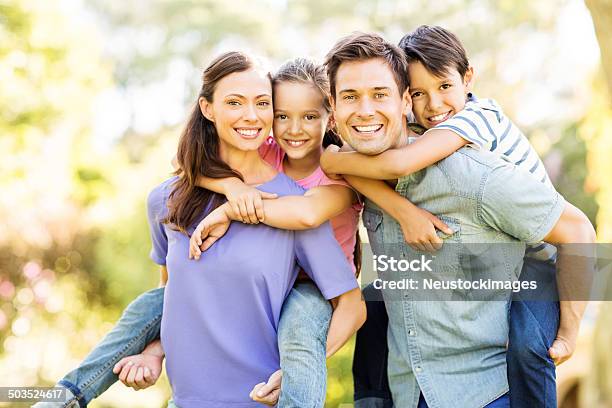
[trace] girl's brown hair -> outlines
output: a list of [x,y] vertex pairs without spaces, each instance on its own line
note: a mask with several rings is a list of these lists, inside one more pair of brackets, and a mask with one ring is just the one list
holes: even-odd
[[220,205],[223,200],[222,196],[211,191],[197,186],[196,183],[198,175],[213,178],[237,177],[244,181],[243,176],[237,171],[232,169],[221,159],[219,151],[219,137],[213,122],[207,119],[202,113],[198,102],[200,97],[205,98],[209,103],[213,103],[213,94],[219,81],[232,73],[243,72],[253,68],[254,64],[251,58],[240,52],[227,52],[217,57],[203,72],[201,88],[190,117],[180,138],[176,157],[179,168],[173,173],[178,176],[168,200],[168,214],[164,221],[181,231],[185,233],[190,226],[200,217],[204,208],[214,209]]
[[[308,59],[302,58],[296,58],[283,64],[273,76],[272,81],[273,86],[281,82],[300,83],[314,86],[321,93],[324,108],[328,112],[332,111],[331,105],[330,84],[325,68]],[[341,139],[333,128],[326,130],[323,140],[323,148],[333,144],[341,147],[343,143]],[[356,233],[356,242],[353,254],[357,277],[361,269],[361,242],[358,230]]]

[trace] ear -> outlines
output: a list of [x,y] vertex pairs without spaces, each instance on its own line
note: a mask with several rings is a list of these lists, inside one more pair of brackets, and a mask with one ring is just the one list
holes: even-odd
[[469,66],[463,78],[463,81],[465,86],[466,92],[471,92],[473,87],[474,79],[474,70],[472,66]]
[[201,112],[203,115],[205,117],[210,121],[214,123],[214,117],[212,108],[212,104],[205,99],[207,98],[201,97],[198,100],[199,105]]
[[410,94],[410,90],[411,89],[407,88],[404,93],[402,97],[402,114],[405,116],[409,117],[412,113],[412,100]]
[[334,112],[330,113],[327,123],[326,130],[330,130],[335,128],[336,127],[336,123],[335,118],[333,113]]

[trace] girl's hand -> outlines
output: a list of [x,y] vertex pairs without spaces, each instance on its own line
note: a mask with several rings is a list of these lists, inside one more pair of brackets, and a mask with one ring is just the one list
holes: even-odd
[[277,369],[269,378],[267,383],[260,383],[255,385],[249,396],[253,401],[261,403],[266,405],[273,406],[277,404],[280,392],[282,376],[282,371]]
[[394,216],[400,225],[403,233],[405,242],[412,248],[419,251],[432,253],[440,249],[443,243],[442,239],[437,235],[436,230],[437,229],[449,235],[453,234],[453,231],[442,221],[437,217],[427,211],[407,202],[409,205],[403,207],[396,212],[397,217]]
[[204,218],[198,225],[194,231],[190,239],[189,250],[189,259],[199,260],[201,253],[209,248],[220,238],[227,232],[231,221],[227,213],[227,202],[213,211]]
[[341,175],[333,173],[333,165],[338,158],[338,153],[341,148],[331,143],[323,152],[320,158],[320,166],[327,176],[332,179],[342,179]]
[[236,216],[238,221],[251,224],[256,224],[264,220],[264,214],[263,199],[272,199],[277,198],[277,194],[270,193],[261,191],[238,180],[232,186],[227,188],[226,195],[228,202]]

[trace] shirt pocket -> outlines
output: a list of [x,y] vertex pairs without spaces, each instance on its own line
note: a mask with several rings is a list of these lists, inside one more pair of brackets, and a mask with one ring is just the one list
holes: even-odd
[[461,225],[459,220],[455,218],[441,215],[437,217],[442,221],[453,231],[452,234],[447,234],[444,232],[436,229],[437,235],[445,241],[461,242]]
[[381,254],[383,247],[383,216],[382,212],[365,207],[362,216],[362,221],[367,231],[369,240],[372,250],[375,254]]

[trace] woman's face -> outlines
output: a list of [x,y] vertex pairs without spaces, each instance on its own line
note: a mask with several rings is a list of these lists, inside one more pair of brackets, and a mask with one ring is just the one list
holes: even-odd
[[200,98],[200,106],[203,114],[214,123],[220,140],[220,148],[222,154],[231,152],[232,150],[247,151],[256,150],[270,134],[273,118],[271,83],[266,74],[256,69],[250,69],[246,71],[229,74],[218,82],[214,91],[212,103],[207,102],[204,98]]
[[274,118],[273,133],[276,140],[279,145],[291,159],[301,159],[313,153],[320,153],[323,138],[328,125],[330,114],[325,109],[322,95],[313,85],[305,83],[281,82],[274,86]]

